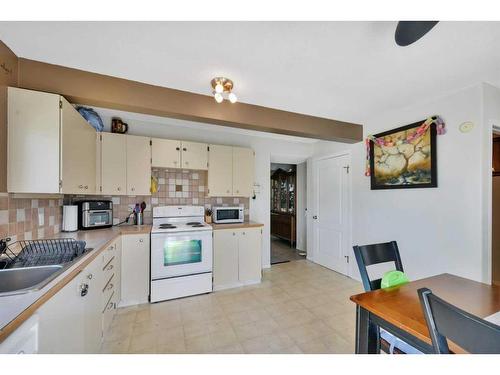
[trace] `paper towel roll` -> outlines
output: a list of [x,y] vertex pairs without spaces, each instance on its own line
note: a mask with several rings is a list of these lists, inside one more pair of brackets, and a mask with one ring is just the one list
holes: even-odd
[[62,231],[67,232],[77,231],[78,229],[78,206],[74,205],[66,205],[64,206],[63,207],[63,216]]

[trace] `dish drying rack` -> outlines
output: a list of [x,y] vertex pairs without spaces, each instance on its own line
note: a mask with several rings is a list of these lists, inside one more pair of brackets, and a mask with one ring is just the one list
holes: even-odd
[[0,241],[0,269],[17,268],[31,267],[38,266],[63,264],[71,261],[83,254],[85,251],[85,242],[72,239],[64,239],[22,240],[10,243],[5,240]]

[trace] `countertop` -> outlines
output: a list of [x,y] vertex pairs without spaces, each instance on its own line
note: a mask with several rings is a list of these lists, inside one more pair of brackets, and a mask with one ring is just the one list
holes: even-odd
[[150,225],[137,226],[133,225],[124,225],[124,226],[93,230],[72,232],[62,232],[50,237],[53,238],[71,238],[86,241],[86,247],[93,249],[80,258],[77,262],[43,288],[40,290],[24,294],[0,297],[0,343],[11,333],[33,314],[40,306],[72,280],[115,239],[120,235],[141,234],[148,234],[152,230]]
[[241,223],[216,224],[214,223],[210,224],[213,228],[213,230],[235,229],[249,228],[260,227],[264,226],[264,224],[251,221],[245,221]]

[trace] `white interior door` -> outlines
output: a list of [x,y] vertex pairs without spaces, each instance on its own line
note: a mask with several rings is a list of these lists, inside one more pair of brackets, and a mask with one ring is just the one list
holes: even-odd
[[342,155],[340,156],[319,160],[314,162],[313,174],[315,197],[315,204],[313,216],[314,256],[315,262],[342,274],[348,274],[348,258],[351,233],[350,206],[350,184],[349,175],[350,155]]

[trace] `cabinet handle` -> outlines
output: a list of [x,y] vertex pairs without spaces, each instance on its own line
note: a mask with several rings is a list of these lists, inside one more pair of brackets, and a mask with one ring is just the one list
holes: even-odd
[[88,185],[85,185],[84,189],[85,187],[86,191],[88,189]]
[[243,235],[245,235],[245,232],[242,232]]
[[235,232],[233,232],[233,236],[235,236]]
[[135,191],[135,188],[133,187],[132,186],[131,191]]
[[79,185],[78,187],[79,189],[83,189],[83,185]]
[[108,271],[113,269],[114,267],[112,264],[110,265],[106,268],[107,271],[108,269]]
[[110,302],[108,305],[108,308],[107,309],[109,310],[113,308],[114,304],[115,303]]
[[175,148],[177,149],[175,150],[180,151],[180,148],[178,147]]
[[114,245],[111,245],[108,249],[109,251],[114,250]]
[[85,297],[88,293],[89,284],[88,286],[88,284],[82,284],[80,287],[80,293],[81,297]]
[[236,193],[239,193],[239,190],[237,190]]
[[186,161],[185,164],[186,165],[190,164]]
[[111,290],[114,286],[112,283],[110,283],[107,288],[107,290]]
[[183,148],[183,151],[187,151],[187,149],[185,148]]
[[90,281],[93,277],[93,274],[88,274],[87,277]]
[[141,242],[145,241],[143,239],[139,239],[139,242],[143,243]]
[[118,186],[117,191],[121,191],[121,187],[119,187]]

